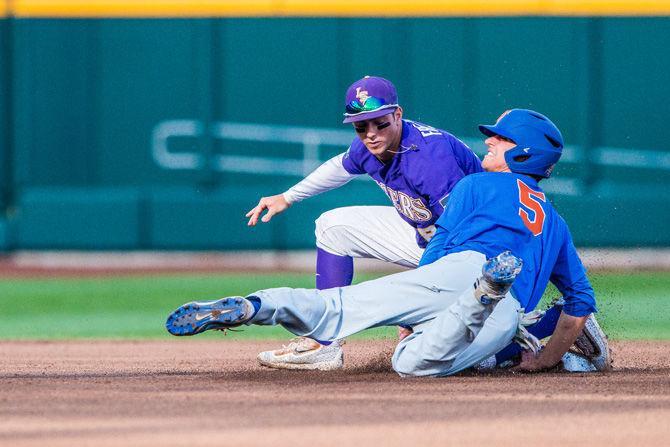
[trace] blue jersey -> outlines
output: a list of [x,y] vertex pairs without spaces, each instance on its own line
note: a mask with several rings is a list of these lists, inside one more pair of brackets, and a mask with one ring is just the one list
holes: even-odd
[[482,253],[490,258],[507,249],[523,260],[523,267],[512,288],[512,294],[527,311],[533,310],[541,298],[549,281],[553,283],[563,295],[565,301],[564,312],[573,316],[585,316],[596,311],[594,294],[571,238],[567,225],[547,199],[535,180],[527,175],[508,173],[480,173],[463,179],[452,191],[447,208],[436,224],[437,230],[425,252],[420,265],[428,264],[450,253],[472,250]]
[[402,135],[398,153],[387,163],[382,162],[369,152],[363,143],[358,138],[354,140],[343,159],[343,167],[352,174],[369,174],[387,195],[402,218],[417,230],[417,244],[424,248],[427,243],[425,235],[432,235],[433,225],[444,210],[444,204],[448,195],[461,178],[469,174],[482,171],[480,159],[462,142],[447,132],[419,123],[403,119]]

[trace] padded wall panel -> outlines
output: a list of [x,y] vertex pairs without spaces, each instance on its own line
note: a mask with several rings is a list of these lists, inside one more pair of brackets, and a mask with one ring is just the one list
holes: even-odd
[[141,233],[141,196],[138,191],[130,189],[51,188],[53,189],[29,189],[20,196],[16,222],[18,226],[17,237],[18,246],[29,249],[133,249],[142,248]]

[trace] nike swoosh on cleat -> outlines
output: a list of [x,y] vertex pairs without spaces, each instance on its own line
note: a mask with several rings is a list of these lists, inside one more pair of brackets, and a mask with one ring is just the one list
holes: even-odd
[[211,316],[214,317],[218,317],[221,315],[230,313],[235,311],[235,309],[225,309],[227,310],[217,311],[213,311],[205,313],[196,313],[195,318],[196,321],[200,321],[206,318]]

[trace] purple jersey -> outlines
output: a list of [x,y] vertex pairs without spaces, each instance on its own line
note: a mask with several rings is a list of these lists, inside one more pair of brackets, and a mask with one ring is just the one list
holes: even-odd
[[449,133],[417,122],[403,120],[402,136],[398,153],[387,163],[382,162],[369,152],[363,143],[358,138],[354,140],[343,159],[343,166],[350,174],[369,174],[388,196],[402,218],[417,230],[417,244],[424,248],[428,242],[422,234],[432,234],[433,225],[443,212],[447,197],[456,183],[464,176],[482,171],[480,160],[464,143]]

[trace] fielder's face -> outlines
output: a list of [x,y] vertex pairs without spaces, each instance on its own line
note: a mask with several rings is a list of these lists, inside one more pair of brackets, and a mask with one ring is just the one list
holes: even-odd
[[515,142],[501,136],[495,135],[490,137],[489,137],[484,141],[487,146],[488,152],[482,160],[482,166],[485,171],[490,172],[511,172],[505,160],[504,153],[517,146]]
[[352,123],[355,130],[359,138],[370,152],[383,162],[391,160],[400,144],[402,133],[402,110],[399,106],[395,111],[381,117]]

